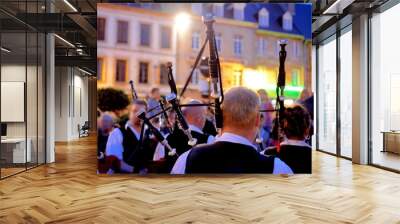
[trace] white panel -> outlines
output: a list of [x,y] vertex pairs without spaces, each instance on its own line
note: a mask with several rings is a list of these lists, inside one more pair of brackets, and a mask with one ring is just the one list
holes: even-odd
[[1,122],[24,122],[24,82],[1,82]]
[[400,91],[400,74],[391,74],[390,91],[390,130],[400,130],[400,101],[398,98]]
[[354,2],[354,0],[337,0],[324,11],[323,14],[342,14],[344,9],[348,7],[348,6]]

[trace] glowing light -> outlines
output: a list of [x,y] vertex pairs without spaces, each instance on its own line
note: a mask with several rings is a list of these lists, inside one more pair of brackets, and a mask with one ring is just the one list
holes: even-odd
[[292,99],[285,99],[284,102],[285,107],[286,106],[290,106],[294,104],[294,100]]
[[90,76],[93,75],[91,73],[85,70],[78,67],[78,71],[79,70],[84,73]]
[[56,34],[53,35],[62,41],[66,44],[70,46],[71,47],[75,48],[75,45],[74,45],[70,42],[60,36]]
[[78,11],[68,0],[64,0],[64,3],[68,5],[74,12],[78,12]]
[[7,53],[10,53],[12,51],[4,47],[1,47],[1,49],[0,47],[1,51],[3,51]]
[[175,18],[175,25],[178,31],[183,31],[187,30],[190,24],[190,15],[186,13],[183,12],[178,14],[177,15]]
[[[266,90],[270,97],[276,97],[276,76],[274,76],[273,72],[269,70],[263,69],[258,69],[256,70],[247,68],[243,70],[242,85],[247,87],[256,91],[260,89]],[[303,86],[296,86],[286,85],[284,91],[285,97],[296,99],[299,97],[301,92],[304,88]],[[286,105],[290,105],[294,102],[290,99],[286,99],[285,102]]]
[[251,69],[244,69],[243,72],[243,85],[254,90],[263,89],[270,84],[268,81],[266,73]]

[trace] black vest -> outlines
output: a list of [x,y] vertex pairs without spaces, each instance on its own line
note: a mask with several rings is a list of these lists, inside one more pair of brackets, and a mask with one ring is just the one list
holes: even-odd
[[[178,129],[174,129],[174,131],[172,134],[168,135],[167,140],[169,144],[171,147],[176,149],[178,154],[180,155],[188,150],[192,148],[188,143],[188,138],[181,129],[177,128]],[[195,144],[206,144],[209,137],[209,135],[203,134],[193,131],[191,131],[191,133],[192,137],[197,139],[197,143]]]
[[123,161],[129,164],[130,165],[134,166],[134,162],[133,159],[134,155],[133,155],[136,151],[139,140],[136,137],[132,130],[128,127],[122,126],[124,127],[119,128],[123,136],[123,149],[124,147],[123,156]]
[[186,168],[185,173],[257,173],[272,173],[274,166],[274,157],[267,157],[258,153],[255,149],[250,146],[228,142],[219,141],[212,144],[204,145],[193,148],[189,153],[186,163]]
[[97,155],[100,156],[100,152],[105,153],[106,147],[106,146],[108,139],[109,135],[104,135],[102,131],[99,128],[97,136],[97,143],[98,147],[97,148],[98,151]]
[[[175,148],[178,155],[180,155],[192,148],[188,143],[188,138],[181,129],[177,128],[175,128],[173,132],[167,137],[168,144],[173,148]],[[171,156],[168,155],[168,149],[165,149],[165,160],[166,158],[165,166],[165,170],[168,174],[171,171],[178,157],[177,155]],[[203,134],[193,131],[191,131],[191,133],[192,137],[197,139],[197,145],[199,144],[203,144],[207,143],[207,142],[209,135]]]
[[282,145],[280,146],[280,150],[278,153],[278,157],[290,167],[295,174],[311,174],[312,170],[312,151],[310,147],[303,146],[289,145]]
[[149,162],[152,161],[155,150],[158,143],[155,138],[151,138],[151,134],[149,130],[146,131],[143,136],[142,144],[139,146],[139,139],[137,139],[135,135],[129,127],[126,130],[125,127],[120,129],[123,135],[123,145],[124,149],[123,156],[123,160],[127,163],[135,168],[135,172],[143,168],[147,167]]
[[144,150],[145,150],[144,154],[145,156],[145,160],[150,161],[152,161],[154,156],[155,150],[159,142],[158,141],[155,136],[150,130],[151,129],[147,129],[144,134],[144,137],[143,144],[145,148]]
[[213,122],[208,119],[206,119],[206,121],[202,131],[206,134],[213,135],[211,136],[216,136],[218,133],[216,128]]

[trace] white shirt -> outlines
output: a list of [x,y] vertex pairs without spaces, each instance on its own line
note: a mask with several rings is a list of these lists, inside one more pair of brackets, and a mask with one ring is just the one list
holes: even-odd
[[[246,138],[232,133],[226,132],[223,133],[223,134],[215,139],[215,142],[224,141],[233,143],[246,145],[251,147],[255,150],[257,150],[256,146],[255,146]],[[171,174],[185,174],[186,163],[190,150],[188,150],[188,151],[182,154],[178,159],[174,165],[173,170],[172,168]],[[289,166],[288,166],[282,161],[278,158],[274,158],[274,168],[273,173],[274,175],[283,174],[293,174],[293,172]]]
[[284,141],[279,144],[282,145],[289,145],[300,146],[307,147],[311,148],[311,146],[303,140],[297,140],[285,139]]
[[171,171],[171,174],[185,174],[185,171],[187,158],[191,150],[192,149],[190,149],[179,156],[173,167]]
[[[123,160],[123,154],[124,150],[123,145],[123,135],[120,129],[116,128],[111,132],[106,145],[106,149],[105,152],[106,156],[112,156],[110,155],[116,156],[119,160]],[[140,135],[140,133],[139,133],[131,126],[129,121],[125,124],[125,128],[129,127],[132,132],[133,132],[135,136],[139,141]]]
[[[162,159],[165,158],[165,147],[160,143],[158,143],[154,154],[153,157],[153,161],[157,161]],[[189,124],[189,129],[192,131],[202,134],[204,134],[202,130],[196,126],[194,125]],[[207,144],[209,144],[213,142],[214,140],[214,136],[210,135],[207,140]],[[163,137],[168,138],[166,137],[170,134],[167,134]],[[182,155],[185,154],[184,152]]]
[[[292,140],[285,138],[285,140],[279,144],[282,146],[283,145],[291,145],[298,146],[309,147],[311,151],[311,146],[303,140]],[[290,172],[292,173],[288,173],[284,170],[282,170],[280,174],[293,174],[293,171]]]
[[[191,124],[189,124],[189,128],[191,132],[192,131],[202,134],[204,134],[202,130],[196,126]],[[209,136],[207,140],[207,144],[212,143],[214,140],[214,136],[210,135]]]
[[[164,158],[165,158],[165,147],[160,143],[158,143],[155,150],[153,157],[153,161],[158,161]],[[168,132],[167,134],[163,135],[165,139],[166,138],[167,138],[169,134]]]
[[222,141],[227,142],[228,142],[245,145],[249,146],[256,150],[257,150],[257,147],[251,142],[246,138],[242,136],[235,134],[227,132],[224,132],[222,135],[217,137],[215,141],[216,142]]

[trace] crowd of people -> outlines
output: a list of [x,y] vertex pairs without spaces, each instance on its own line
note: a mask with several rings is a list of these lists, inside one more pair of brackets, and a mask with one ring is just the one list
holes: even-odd
[[221,130],[216,130],[213,109],[197,99],[190,99],[182,103],[188,106],[181,108],[192,138],[196,139],[196,145],[189,144],[189,137],[182,129],[174,110],[169,110],[150,120],[151,124],[161,132],[169,146],[173,149],[173,153],[159,140],[137,115],[139,111],[147,111],[146,117],[154,116],[161,110],[159,104],[162,99],[159,88],[153,88],[148,99],[144,100],[138,99],[134,100],[128,109],[129,114],[125,119],[119,120],[106,112],[100,114],[98,120],[98,173],[137,173],[141,174],[154,173],[186,174],[199,173],[260,173],[283,174],[311,173],[311,147],[313,98],[311,93],[304,91],[296,102],[289,106],[285,107],[284,115],[280,118],[279,127],[279,137],[273,134],[277,125],[274,107],[265,90],[260,90],[256,92],[244,87],[233,87],[226,92],[221,107],[223,115],[223,126]]

